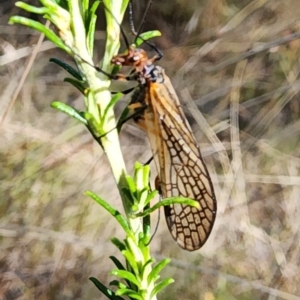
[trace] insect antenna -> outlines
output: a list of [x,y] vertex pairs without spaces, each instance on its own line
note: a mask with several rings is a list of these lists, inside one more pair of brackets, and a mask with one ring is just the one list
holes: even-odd
[[132,0],[130,0],[129,5],[129,11],[130,27],[132,32],[135,36],[135,43],[138,38],[139,38],[157,53],[157,55],[153,60],[153,61],[157,61],[161,59],[163,56],[163,54],[161,50],[152,43],[143,39],[140,35],[146,22],[149,12],[153,2],[153,0],[149,0],[145,11],[143,17],[143,19],[140,26],[139,27],[138,31],[136,31],[134,23],[133,14],[133,5]]
[[143,16],[142,21],[137,32],[135,29],[135,27],[133,17],[133,5],[132,0],[130,0],[129,5],[129,11],[130,25],[132,33],[137,37],[140,35],[147,20],[148,15],[153,2],[153,0],[149,0],[147,4],[147,6]]

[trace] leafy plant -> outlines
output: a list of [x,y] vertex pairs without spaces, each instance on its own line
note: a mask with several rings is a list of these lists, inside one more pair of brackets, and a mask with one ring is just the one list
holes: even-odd
[[[150,213],[164,205],[169,205],[173,203],[180,203],[195,205],[193,200],[182,198],[174,198],[164,199],[150,209],[150,202],[157,195],[157,191],[151,191],[149,185],[150,175],[149,166],[136,163],[134,173],[132,177],[127,174],[119,143],[117,122],[114,115],[114,106],[122,96],[122,92],[112,96],[109,90],[110,82],[110,74],[114,67],[111,63],[112,57],[117,54],[119,48],[120,24],[128,4],[128,0],[119,1],[103,0],[107,29],[105,53],[100,65],[102,72],[97,72],[93,65],[92,57],[95,27],[97,17],[96,11],[101,1],[95,1],[91,6],[88,0],[40,0],[41,7],[32,6],[22,2],[16,2],[17,6],[29,12],[41,15],[55,26],[55,31],[36,21],[20,16],[14,16],[10,18],[10,23],[28,26],[44,34],[47,38],[74,58],[79,70],[57,59],[50,60],[65,69],[72,77],[64,79],[83,93],[86,110],[82,112],[59,101],[54,101],[51,106],[82,122],[105,151],[123,203],[125,215],[123,215],[100,197],[89,190],[85,193],[112,215],[124,231],[126,236],[123,241],[112,237],[112,242],[120,251],[126,260],[124,265],[114,256],[109,257],[117,267],[110,273],[118,278],[109,284],[116,287],[116,292],[104,285],[95,278],[89,278],[103,294],[110,299],[123,299],[122,295],[130,299],[156,299],[156,295],[165,287],[174,281],[170,278],[159,281],[161,270],[171,261],[165,258],[157,264],[151,256],[149,243],[151,239],[150,222]],[[136,41],[137,46],[146,40],[160,34],[158,31],[153,31],[141,35]],[[121,116],[127,116],[127,108]]]

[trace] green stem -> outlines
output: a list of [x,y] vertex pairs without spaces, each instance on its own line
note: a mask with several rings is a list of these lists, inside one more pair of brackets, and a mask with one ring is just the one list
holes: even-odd
[[[116,127],[116,121],[114,113],[113,106],[109,106],[112,97],[108,89],[110,85],[110,79],[103,74],[98,72],[92,67],[93,63],[90,58],[86,47],[81,46],[83,42],[80,38],[74,38],[75,48],[80,49],[78,55],[90,64],[90,65],[82,61],[78,61],[79,66],[85,75],[89,85],[92,96],[88,98],[88,112],[93,116],[97,123],[103,123],[102,131],[105,133],[101,138],[101,143],[106,154],[114,177],[118,187],[126,215],[129,216],[131,209],[131,204],[129,200],[122,192],[123,188],[128,188],[126,177],[127,172],[120,146],[118,133]],[[120,1],[105,1],[106,8],[105,10],[107,17],[107,34],[105,55],[102,61],[102,67],[104,71],[110,73],[112,69],[111,60],[113,56],[117,54],[120,45],[119,41],[120,33],[120,23],[125,12],[124,5],[120,7]],[[80,13],[78,0],[72,0],[70,7],[73,22],[72,26],[76,32],[83,32],[84,26]],[[132,219],[128,217],[132,229],[136,236],[142,231],[140,219]],[[110,14],[114,11],[114,17]],[[118,10],[121,14],[117,14]],[[82,47],[85,50],[81,51]]]

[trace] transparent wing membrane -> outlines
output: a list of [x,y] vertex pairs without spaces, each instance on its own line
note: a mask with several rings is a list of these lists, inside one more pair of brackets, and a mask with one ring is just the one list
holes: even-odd
[[[199,202],[200,206],[200,210],[194,207],[178,204],[165,207],[165,214],[167,223],[169,230],[173,237],[182,248],[191,251],[198,249],[205,243],[212,229],[216,214],[216,202],[211,181],[205,165],[202,158],[193,134],[181,107],[180,103],[168,77],[164,74],[164,83],[149,82],[146,89],[142,89],[143,97],[139,96],[139,101],[143,100],[146,104],[146,108],[141,116],[136,120],[137,124],[146,130],[154,157],[160,183],[160,188],[163,198],[169,197],[182,196],[190,198]],[[136,104],[137,97],[131,101]]]

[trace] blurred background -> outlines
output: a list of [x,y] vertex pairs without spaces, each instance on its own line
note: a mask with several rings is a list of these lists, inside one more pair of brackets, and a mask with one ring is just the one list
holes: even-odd
[[[160,62],[171,79],[194,131],[214,183],[218,204],[217,218],[211,236],[202,249],[191,253],[180,249],[169,235],[163,216],[151,245],[156,259],[171,257],[172,261],[163,274],[176,280],[159,299],[300,299],[299,213],[300,173],[300,104],[299,99],[300,9],[299,0],[184,0],[162,1],[155,0],[144,30],[159,29],[163,35],[154,42],[165,54]],[[7,25],[9,15],[27,15],[14,6],[14,1],[1,1],[0,38],[1,133],[0,154],[0,214],[0,299],[105,299],[88,279],[91,275],[108,284],[114,278],[106,274],[115,266],[107,257],[118,253],[110,241],[111,237],[123,238],[117,223],[99,206],[83,194],[85,190],[92,190],[122,211],[122,206],[104,153],[81,124],[50,107],[52,101],[59,100],[79,109],[83,109],[83,99],[77,90],[62,80],[68,74],[48,60],[53,57],[73,64],[70,58],[47,41],[43,41],[24,81],[23,77],[32,54],[39,40],[39,34],[27,28]],[[120,137],[125,160],[130,173],[136,160],[144,163],[152,156],[144,133],[130,122],[124,127]],[[100,10],[96,38],[95,63],[101,59],[105,39],[103,14]],[[141,21],[147,0],[134,1],[134,17],[138,25]],[[126,20],[123,27],[129,39],[133,39]],[[117,109],[116,113],[130,101],[126,96]],[[152,165],[153,180],[156,171]],[[38,1],[26,1],[34,5]]]

